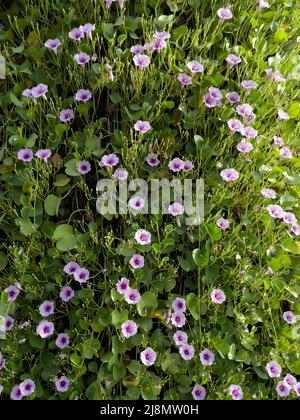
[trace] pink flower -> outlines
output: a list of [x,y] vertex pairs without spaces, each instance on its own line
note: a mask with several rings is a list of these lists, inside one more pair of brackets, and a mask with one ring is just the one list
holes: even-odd
[[185,314],[181,311],[179,312],[174,312],[171,317],[171,321],[173,325],[177,328],[180,328],[184,326],[186,321],[186,319]]
[[171,171],[176,172],[177,172],[183,169],[184,167],[184,162],[179,158],[175,158],[169,162],[168,167]]
[[292,324],[291,325],[296,323],[296,317],[292,311],[287,311],[283,313],[283,320],[287,322],[288,324]]
[[256,138],[258,135],[259,134],[257,130],[256,130],[252,127],[250,126],[246,126],[248,127],[244,127],[241,133],[241,134],[247,138]]
[[124,296],[125,300],[128,304],[137,304],[139,301],[141,297],[139,291],[133,288],[128,288],[125,292]]
[[126,169],[122,168],[117,168],[119,169],[116,169],[113,176],[119,180],[121,180],[122,181],[127,179],[128,177],[128,171]]
[[75,294],[74,290],[69,286],[66,286],[62,288],[60,292],[60,298],[65,302],[67,302],[73,298]]
[[226,296],[224,292],[220,289],[214,289],[211,293],[211,299],[213,303],[220,304],[224,303],[226,299]]
[[129,208],[130,207],[133,211],[137,212],[140,211],[144,208],[145,204],[145,200],[142,198],[137,196],[132,198],[128,201]]
[[276,198],[277,194],[273,189],[265,188],[264,187],[261,191],[261,193],[265,198],[274,199]]
[[279,364],[275,361],[269,361],[265,367],[265,368],[270,378],[280,377],[282,370],[282,369]]
[[175,202],[173,204],[169,205],[168,209],[168,213],[175,217],[176,216],[184,214],[185,210],[184,207],[181,203]]
[[217,10],[217,14],[219,17],[222,23],[226,20],[232,19],[233,16],[231,11],[230,10],[230,6],[225,7],[227,8],[221,8]]
[[72,261],[70,262],[64,266],[64,269],[63,269],[66,274],[70,275],[74,275],[75,273],[80,267],[78,264]]
[[142,229],[139,229],[135,234],[135,240],[141,245],[146,245],[151,243],[151,233],[146,230]]
[[145,48],[143,47],[145,46],[139,45],[135,45],[131,47],[130,50],[130,51],[136,55],[141,55],[143,52]]
[[235,119],[231,119],[227,122],[229,130],[235,132],[239,132],[241,133],[244,128],[244,126],[239,120]]
[[144,257],[142,255],[138,254],[133,254],[129,262],[131,266],[135,269],[142,268],[144,267]]
[[295,234],[296,236],[300,235],[300,225],[297,224],[293,224],[295,225],[292,225],[290,231],[291,229],[291,233]]
[[204,387],[197,384],[196,383],[192,391],[193,392],[191,392],[194,399],[195,400],[204,400],[206,395],[206,391]]
[[104,155],[101,159],[98,166],[105,167],[111,168],[115,166],[119,163],[119,159],[117,155],[113,154],[107,154],[109,155]]
[[183,169],[185,172],[189,172],[192,171],[192,170],[194,167],[193,163],[191,161],[187,160],[185,161],[184,162]]
[[238,385],[230,385],[229,390],[228,388],[229,393],[231,396],[233,400],[242,400],[243,398],[243,393],[242,388]]
[[128,320],[121,325],[122,336],[126,338],[129,338],[133,336],[137,333],[138,328],[137,324],[134,321]]
[[285,397],[289,396],[291,388],[289,386],[288,387],[284,381],[280,381],[277,386],[276,389],[277,392],[280,397]]
[[142,134],[144,134],[150,130],[151,130],[151,127],[149,122],[147,121],[138,120],[134,125],[134,129],[138,132]]
[[43,321],[40,321],[36,328],[36,332],[40,335],[41,338],[46,338],[52,335],[54,331],[54,325],[53,323],[46,320],[41,320]]
[[266,209],[273,218],[283,218],[284,212],[281,206],[277,205],[268,205],[266,208]]
[[143,69],[149,66],[150,62],[150,57],[146,55],[142,54],[135,54],[133,58],[134,64],[141,69]]
[[195,60],[193,60],[189,62],[188,61],[187,66],[191,72],[193,74],[201,72],[203,72],[203,65],[201,64],[197,61]]
[[129,280],[127,278],[123,277],[118,281],[117,286],[117,292],[121,294],[125,295],[126,292],[129,291]]
[[214,353],[209,350],[210,349],[205,348],[200,354],[199,356],[201,363],[205,366],[210,366],[214,363],[215,357]]
[[146,157],[146,161],[150,166],[155,167],[159,165],[160,161],[155,155],[151,154],[150,154]]
[[253,150],[253,145],[249,142],[244,141],[246,140],[242,140],[237,146],[237,150],[244,154],[248,153]]
[[151,49],[154,51],[159,51],[165,48],[167,45],[166,41],[158,38],[156,38],[152,41],[151,45]]
[[80,268],[74,273],[74,277],[75,281],[79,282],[80,283],[84,283],[88,281],[90,274],[89,270],[88,270],[85,268]]
[[193,346],[187,344],[183,344],[179,349],[179,352],[181,356],[184,360],[191,360],[193,358],[194,354],[194,350]]
[[185,86],[192,85],[192,77],[188,75],[185,73],[181,73],[177,76],[177,80],[181,83],[181,85]]
[[216,223],[219,228],[223,230],[226,230],[228,228],[230,224],[229,220],[223,218],[219,218],[221,219],[218,219]]
[[286,386],[292,389],[297,385],[297,380],[293,375],[289,374],[287,374],[284,378],[283,380]]
[[157,356],[154,350],[150,347],[147,348],[141,352],[140,359],[141,357],[141,361],[144,365],[149,366],[153,365],[155,363]]
[[184,344],[187,344],[187,341],[188,337],[186,333],[182,331],[177,331],[173,336],[174,341],[177,346],[180,346]]
[[220,172],[221,177],[227,182],[232,182],[238,179],[239,178],[239,174],[235,169],[229,168],[230,169],[225,169]]
[[229,66],[229,68],[231,68],[236,65],[242,62],[241,58],[233,54],[229,54],[226,59],[227,62]]
[[285,223],[294,225],[297,224],[297,220],[294,214],[290,212],[284,212],[283,216],[283,220]]
[[43,317],[47,317],[53,314],[54,312],[54,303],[50,301],[44,301],[39,307],[39,312]]
[[185,299],[177,297],[172,303],[172,307],[175,313],[176,312],[185,312],[186,310],[186,306]]

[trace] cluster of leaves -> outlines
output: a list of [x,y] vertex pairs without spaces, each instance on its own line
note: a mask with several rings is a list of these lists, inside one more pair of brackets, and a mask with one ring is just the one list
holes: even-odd
[[[18,282],[21,292],[16,302],[8,303],[6,292],[1,294],[0,315],[15,318],[14,328],[0,340],[0,351],[7,361],[0,375],[4,398],[8,397],[12,387],[28,377],[34,379],[37,391],[29,398],[52,399],[190,399],[194,383],[205,385],[208,399],[224,399],[230,384],[240,384],[247,399],[276,399],[275,382],[268,378],[264,365],[272,359],[278,360],[285,373],[300,374],[299,323],[290,327],[281,317],[288,309],[299,315],[300,246],[284,225],[274,220],[263,208],[270,203],[259,194],[263,187],[276,188],[279,204],[300,218],[299,134],[300,102],[298,97],[300,64],[298,36],[300,12],[293,1],[274,0],[268,10],[258,10],[256,1],[232,1],[233,20],[221,24],[216,11],[227,4],[217,0],[127,0],[121,10],[115,3],[108,9],[102,0],[16,0],[0,2],[0,20],[3,25],[0,35],[1,52],[6,61],[6,79],[1,81],[0,150],[0,257],[0,290]],[[98,166],[99,159],[106,153],[116,153],[131,179],[140,178],[147,180],[173,177],[166,165],[175,156],[191,160],[195,166],[189,178],[205,180],[205,218],[201,226],[187,226],[168,215],[99,215],[96,210],[96,183],[101,178],[112,177],[112,173]],[[232,106],[224,100],[221,108],[207,109],[201,99],[212,85],[225,92],[238,91],[256,110],[255,128],[261,133],[247,159],[236,150],[236,137],[229,134],[226,122],[235,115]],[[172,337],[176,330],[166,315],[177,295],[186,299],[187,323],[184,328],[195,349],[195,356],[190,362],[181,359]],[[55,336],[43,339],[36,334],[36,326],[41,319],[38,308],[45,299],[55,301],[54,323],[56,332],[68,332],[71,344],[61,352],[55,345]],[[134,66],[130,46],[151,41],[154,31],[168,31],[171,35],[166,48],[152,57],[150,66],[142,71]],[[138,305],[128,305],[116,290],[116,282],[126,276],[143,297]],[[186,62],[194,58],[204,65],[204,73],[194,79],[192,86],[182,87],[177,78],[181,70],[186,71]],[[90,270],[91,276],[87,284],[78,284],[63,272],[63,267],[71,260]],[[53,156],[46,162],[35,160],[28,164],[17,160],[18,149],[51,149]],[[85,39],[79,44],[68,38],[69,31],[87,22],[96,23],[92,41]],[[29,101],[21,92],[40,83],[49,85],[47,100]],[[281,160],[272,143],[273,135],[280,135],[293,151],[293,159]],[[139,325],[138,333],[129,339],[121,337],[120,326],[128,319],[134,319]],[[222,167],[233,167],[240,173],[239,180],[228,186],[219,175]],[[140,362],[140,352],[147,347],[154,348],[158,359],[150,369]],[[72,57],[80,51],[98,55],[96,61],[81,69]],[[265,73],[270,64],[288,78],[280,87],[267,79]],[[216,354],[216,362],[209,368],[201,365],[198,354],[206,346]],[[134,234],[141,227],[152,233],[152,245],[136,245]],[[141,137],[132,129],[136,120],[149,120],[152,133]],[[63,374],[72,382],[68,392],[58,395],[53,382]],[[221,288],[226,294],[226,304],[216,306],[209,296],[214,288]],[[74,101],[76,91],[83,88],[92,90],[92,100],[84,104]],[[134,271],[128,262],[136,252],[145,255],[145,267]],[[60,301],[59,292],[68,283],[77,291],[69,303]],[[60,110],[72,107],[76,117],[69,125],[59,121]],[[48,38],[58,38],[63,42],[56,55],[43,46]],[[84,176],[77,174],[76,162],[89,159],[92,171]],[[230,52],[241,56],[244,62],[230,70],[225,59]],[[243,79],[254,79],[259,87],[246,95],[240,84]],[[151,168],[144,161],[150,151],[160,157],[161,166]],[[225,233],[215,225],[221,215],[232,221]],[[276,114],[281,107],[289,114],[289,120],[279,121]],[[104,64],[112,65],[114,80],[110,81]]]

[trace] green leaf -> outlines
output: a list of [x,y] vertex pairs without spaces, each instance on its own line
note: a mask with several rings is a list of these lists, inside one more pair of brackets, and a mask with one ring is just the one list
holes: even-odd
[[209,252],[207,248],[208,247],[204,247],[200,250],[201,249],[195,249],[192,254],[193,259],[196,264],[199,268],[203,268],[206,267],[209,261]]
[[90,338],[90,339],[85,340],[82,345],[82,353],[85,358],[90,359],[94,357],[94,355],[97,355],[97,353],[101,346],[100,343],[100,341],[94,338]]
[[157,308],[158,304],[157,298],[155,294],[154,293],[150,291],[145,291],[142,296],[140,300],[137,305],[137,308],[138,312],[141,316],[145,316],[148,310],[154,310]]
[[52,194],[51,194],[47,196],[44,203],[44,207],[46,212],[49,216],[53,216],[58,215],[59,205],[60,207],[61,200],[60,198]]
[[55,182],[52,184],[57,187],[62,187],[66,185],[70,182],[70,178],[68,177],[64,174],[58,174],[57,173]]
[[73,227],[67,224],[61,224],[63,225],[59,225],[55,230],[53,234],[52,239],[55,241],[62,239],[67,236],[73,235]]

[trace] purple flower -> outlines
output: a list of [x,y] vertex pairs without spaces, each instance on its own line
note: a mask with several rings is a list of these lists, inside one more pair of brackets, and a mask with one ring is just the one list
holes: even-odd
[[211,299],[213,303],[220,304],[224,303],[226,299],[226,296],[224,292],[220,289],[214,289],[211,293]]
[[204,387],[197,384],[196,383],[192,391],[193,392],[191,392],[194,399],[195,400],[204,400],[206,395],[206,391]]
[[297,395],[298,396],[300,396],[300,382],[298,382],[293,388],[295,392]]
[[231,385],[230,386],[228,390],[233,400],[242,400],[243,398],[243,393],[242,388],[238,385],[233,385],[235,384]]
[[118,0],[118,3],[121,9],[123,7],[125,0]]
[[226,20],[228,20],[232,18],[233,16],[231,11],[230,10],[230,6],[225,7],[227,8],[221,8],[217,10],[217,14],[219,17],[222,23]]
[[252,80],[244,80],[241,82],[241,86],[246,90],[246,93],[248,93],[252,90],[250,89],[255,89],[257,87],[257,83]]
[[293,375],[289,374],[287,374],[284,378],[283,380],[286,386],[292,389],[297,385],[297,380]]
[[261,193],[263,196],[263,197],[271,199],[275,199],[277,195],[277,193],[272,189],[267,188],[263,188],[261,191]]
[[160,32],[156,32],[154,35],[155,38],[165,40],[169,39],[171,36],[172,35],[168,32],[164,31]]
[[186,333],[182,331],[177,331],[173,336],[174,341],[177,346],[181,346],[185,344],[187,344],[188,337]]
[[114,80],[114,76],[113,73],[112,68],[109,64],[105,64],[105,69],[107,70],[109,78],[109,80],[113,81]]
[[75,293],[73,289],[69,286],[66,286],[62,288],[60,292],[60,298],[65,302],[67,302],[73,298]]
[[15,301],[17,298],[20,292],[19,288],[13,285],[10,286],[4,289],[4,292],[6,292],[8,296],[8,301],[11,302]]
[[33,98],[37,98],[42,97],[45,99],[46,99],[46,94],[48,91],[48,86],[44,84],[40,83],[35,88],[34,86],[31,90]]
[[89,270],[85,268],[79,268],[79,269],[75,271],[74,276],[75,281],[78,281],[80,283],[84,283],[88,281],[90,274]]
[[64,266],[64,269],[63,269],[66,274],[70,275],[74,275],[75,273],[80,267],[78,264],[72,261],[70,262]]
[[84,36],[84,32],[79,28],[73,28],[69,33],[69,38],[74,40],[78,42],[85,37]]
[[292,324],[291,325],[296,323],[296,318],[293,312],[291,311],[287,311],[283,313],[283,320],[287,322],[288,324]]
[[179,352],[181,356],[184,360],[191,360],[193,358],[194,354],[194,350],[193,346],[187,344],[183,344],[179,349]]
[[218,105],[218,101],[208,93],[203,96],[203,101],[206,107],[211,108],[216,107]]
[[152,154],[148,154],[147,158],[146,156],[146,161],[150,166],[154,167],[158,166],[160,162],[158,158],[154,155]]
[[297,220],[294,214],[290,212],[284,212],[283,217],[283,221],[288,224],[294,225],[297,224]]
[[51,155],[52,153],[50,149],[41,149],[39,150],[35,153],[35,157],[36,156],[46,162]]
[[61,376],[55,383],[55,384],[57,391],[62,393],[67,391],[69,387],[70,383],[70,382],[66,376]]
[[244,128],[244,126],[239,120],[235,119],[231,119],[227,122],[229,130],[235,132],[239,132],[241,133]]
[[142,52],[143,54],[145,48],[144,47],[144,46],[137,44],[139,45],[135,45],[130,48],[130,51],[136,55],[142,55]]
[[150,366],[154,364],[157,357],[157,356],[154,350],[150,347],[149,347],[142,351],[140,356],[141,360],[142,363],[147,366]]
[[266,208],[266,209],[273,218],[283,218],[284,212],[281,206],[277,205],[268,205]]
[[23,396],[21,392],[20,387],[19,385],[15,385],[12,389],[10,396],[11,400],[20,400],[24,397]]
[[289,396],[290,392],[290,387],[286,385],[287,384],[283,381],[280,381],[277,386],[276,389],[277,392],[280,397],[285,397]]
[[275,145],[282,146],[284,145],[284,143],[283,139],[279,136],[275,135],[273,139]]
[[158,38],[155,38],[153,42],[151,44],[151,49],[154,51],[159,51],[165,48],[166,48],[167,44],[166,41]]
[[206,366],[210,366],[214,363],[215,357],[214,353],[209,350],[210,349],[205,348],[200,354],[199,357],[202,364]]
[[188,61],[187,66],[191,72],[193,74],[201,72],[203,72],[203,65],[198,62],[199,61],[193,60],[189,62]]
[[13,318],[9,316],[5,316],[4,320],[4,324],[2,327],[0,324],[0,332],[6,332],[10,331],[13,327],[14,323],[14,319]]
[[280,152],[280,158],[283,159],[291,159],[293,157],[292,154],[292,153],[288,147],[282,147],[284,148],[280,149],[279,154]]
[[22,395],[23,396],[28,396],[34,393],[36,387],[34,381],[30,379],[27,379],[20,383],[19,388]]
[[135,211],[139,211],[144,208],[145,204],[145,200],[143,198],[139,197],[136,196],[136,197],[131,198],[128,202],[129,207],[133,210]]
[[220,172],[220,176],[227,182],[232,182],[238,179],[239,178],[239,174],[235,169],[229,168],[230,169],[225,169]]
[[216,223],[219,228],[223,230],[226,230],[229,226],[230,223],[229,220],[223,218],[219,218],[221,219],[218,219]]
[[226,96],[227,100],[231,103],[230,104],[238,103],[240,100],[240,96],[237,92],[233,91],[234,92],[230,92],[226,94]]
[[141,245],[146,245],[151,243],[151,233],[146,230],[142,229],[139,229],[135,234],[135,240]]
[[135,269],[142,268],[144,267],[144,257],[142,255],[138,254],[133,254],[129,262],[131,266]]
[[242,104],[237,106],[236,111],[238,114],[244,117],[246,116],[250,116],[253,112],[253,108],[248,104]]
[[246,126],[248,127],[244,127],[241,134],[247,138],[256,138],[258,135],[258,131],[253,128],[254,127]]
[[98,166],[105,167],[111,168],[115,166],[119,163],[119,159],[117,155],[113,154],[107,154],[109,155],[104,155],[101,159]]
[[95,29],[95,24],[87,23],[85,24],[80,26],[79,29],[82,33],[86,34],[88,38],[92,40],[92,33]]
[[68,122],[74,118],[74,113],[72,109],[65,109],[60,112],[59,117],[60,121],[65,123]]
[[105,0],[106,7],[109,8],[114,0]]
[[284,110],[280,109],[278,111],[278,120],[289,120],[289,116]]
[[46,320],[41,320],[43,321],[40,321],[36,328],[36,332],[40,335],[41,338],[46,338],[52,335],[54,331],[54,325],[53,323]]
[[191,161],[187,160],[183,162],[183,169],[185,172],[189,172],[192,171],[192,170],[194,167],[193,163]]
[[177,297],[172,303],[172,307],[175,313],[176,312],[185,312],[186,310],[186,306],[185,299]]
[[296,236],[300,235],[300,225],[297,224],[293,224],[295,225],[292,225],[290,231],[291,229],[291,233],[295,234]]
[[151,130],[151,127],[149,122],[147,121],[138,120],[134,125],[134,129],[138,132],[142,134],[144,134],[150,130]]
[[0,386],[0,396],[2,394],[3,390],[3,386],[1,384]]
[[129,338],[137,333],[138,328],[137,324],[134,321],[130,320],[126,320],[121,326],[122,336],[126,338]]
[[286,80],[282,74],[278,71],[272,72],[274,71],[270,68],[268,69],[265,70],[265,71],[268,78],[270,81],[278,83],[285,82]]
[[87,161],[79,161],[76,166],[78,173],[83,175],[89,173],[91,170],[91,164]]
[[151,61],[149,56],[142,54],[135,54],[133,58],[134,64],[141,69],[143,69],[149,66],[150,62]]
[[125,292],[124,297],[126,302],[130,304],[137,304],[139,301],[141,297],[139,291],[133,288],[128,288]]
[[179,158],[175,158],[169,162],[168,167],[171,171],[176,172],[177,172],[183,169],[184,167],[184,161],[183,161]]
[[119,180],[126,180],[128,177],[128,171],[126,169],[122,168],[117,168],[119,169],[116,169],[113,176]]
[[33,92],[32,94],[32,89],[28,89],[28,88],[24,90],[23,89],[22,95],[26,97],[28,97],[32,99],[34,99]]
[[77,91],[75,95],[75,100],[86,103],[87,102],[92,98],[92,94],[91,94],[90,90],[81,89]]
[[39,307],[39,312],[43,317],[47,317],[53,314],[54,312],[54,303],[50,301],[44,301]]
[[185,210],[183,205],[182,204],[178,202],[175,202],[168,206],[168,213],[175,217],[176,216],[184,214]]
[[265,8],[269,8],[270,6],[270,4],[264,0],[259,0],[258,3],[258,9],[261,10]]
[[242,62],[241,58],[233,54],[229,54],[226,59],[227,62],[229,66],[229,68],[231,68],[236,65]]
[[61,349],[63,349],[69,345],[70,341],[69,336],[65,333],[60,333],[57,338],[55,342],[56,346]]
[[237,149],[238,151],[244,154],[248,153],[253,150],[253,145],[251,143],[244,140],[242,140],[239,144],[238,142]]
[[222,97],[222,93],[221,92],[218,88],[212,87],[210,87],[209,90],[209,95],[218,101],[221,101]]
[[181,311],[182,312],[174,312],[171,317],[171,321],[174,326],[178,328],[184,327],[186,320],[185,314]]
[[57,50],[60,45],[61,45],[61,41],[58,39],[48,39],[44,44],[45,47],[50,49],[53,50],[56,54],[57,52]]
[[80,52],[80,53],[74,55],[74,59],[79,65],[84,66],[90,61],[90,56],[84,52]]
[[24,162],[31,162],[31,161],[33,158],[33,151],[30,149],[20,149],[17,154],[19,160],[22,160]]
[[118,281],[117,286],[117,292],[124,295],[128,290],[129,292],[129,280],[127,278],[123,277]]
[[282,369],[279,364],[275,361],[269,361],[265,367],[265,368],[270,378],[280,377],[282,370]]
[[185,86],[192,85],[192,77],[188,75],[185,73],[181,73],[177,76],[177,80],[181,83],[181,85]]
[[5,366],[5,360],[0,351],[0,372]]

